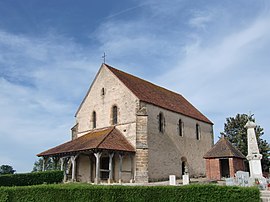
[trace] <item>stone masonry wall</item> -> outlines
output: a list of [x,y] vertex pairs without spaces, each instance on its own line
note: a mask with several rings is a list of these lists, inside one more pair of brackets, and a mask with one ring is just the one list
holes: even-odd
[[[111,71],[104,66],[102,66],[91,86],[90,90],[77,114],[76,119],[76,123],[78,123],[78,137],[83,135],[87,133],[88,131],[93,129],[93,125],[92,114],[94,110],[96,113],[96,128],[100,128],[107,127],[112,125],[112,108],[115,104],[118,109],[118,123],[116,126],[129,141],[132,145],[136,146],[136,113],[138,106],[139,102],[135,95],[132,94],[128,88],[121,83]],[[104,95],[102,95],[102,89],[104,89]]]
[[[149,152],[148,150],[149,165],[148,174],[150,180],[167,179],[172,174],[178,177],[182,177],[182,164],[181,159],[187,159],[188,170],[191,176],[198,176],[205,175],[206,170],[205,167],[205,162],[202,156],[213,146],[213,132],[212,125],[207,123],[196,120],[174,112],[169,111],[159,107],[148,104],[147,103],[146,106],[148,117],[148,144]],[[165,124],[164,133],[159,132],[159,120],[158,116],[161,111],[165,118]],[[183,123],[183,136],[181,137],[178,131],[179,129],[178,122],[180,118]],[[200,128],[200,139],[196,140],[196,124],[199,124]]]
[[138,182],[148,182],[148,155],[148,140],[147,127],[148,117],[146,112],[146,108],[143,106],[141,106],[137,113],[136,126],[136,168],[135,181]]

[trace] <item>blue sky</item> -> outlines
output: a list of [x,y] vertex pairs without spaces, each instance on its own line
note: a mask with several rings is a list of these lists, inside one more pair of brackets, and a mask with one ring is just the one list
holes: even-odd
[[79,105],[101,64],[103,52],[107,54],[107,63],[120,69],[182,94],[214,123],[215,142],[223,128],[225,119],[238,113],[254,112],[257,124],[264,128],[265,134],[263,138],[269,141],[270,125],[269,109],[270,97],[269,91],[270,83],[270,0],[231,0],[222,1],[210,0],[206,1],[194,0],[132,0],[128,1],[84,0],[75,1],[67,0],[28,0],[24,1],[14,0],[0,0],[0,109],[1,113],[0,136],[0,164],[10,164],[19,172],[30,172],[36,159],[36,154],[70,139],[70,129],[75,122],[74,115]]

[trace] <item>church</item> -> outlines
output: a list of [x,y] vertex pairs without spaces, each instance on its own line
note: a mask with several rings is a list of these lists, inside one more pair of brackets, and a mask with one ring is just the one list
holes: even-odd
[[180,178],[187,169],[191,177],[205,176],[206,167],[203,155],[213,147],[213,123],[181,95],[122,71],[103,63],[100,68],[75,115],[75,125],[71,128],[72,136],[71,140],[41,153],[36,156],[44,158],[45,162],[49,157],[61,162],[61,169],[65,171],[65,181],[73,181],[95,183],[105,182],[110,183],[132,182],[145,183],[154,181],[167,180],[170,174]]

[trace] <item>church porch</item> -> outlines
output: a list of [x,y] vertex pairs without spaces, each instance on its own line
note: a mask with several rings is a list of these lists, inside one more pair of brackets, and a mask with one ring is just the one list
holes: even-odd
[[65,174],[64,181],[76,181],[94,183],[106,182],[110,183],[115,182],[134,182],[134,162],[135,150],[133,147],[118,130],[113,127],[92,131],[85,135],[36,155],[44,158],[45,163],[48,158],[52,158],[56,161],[61,161],[61,170],[63,170]]

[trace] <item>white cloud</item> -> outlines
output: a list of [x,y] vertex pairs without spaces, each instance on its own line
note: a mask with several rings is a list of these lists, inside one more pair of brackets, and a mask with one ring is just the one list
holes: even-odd
[[14,169],[17,169],[15,165],[19,166],[18,172],[30,171],[36,158],[36,154],[44,150],[70,139],[70,129],[74,122],[74,115],[79,104],[78,100],[81,100],[97,70],[101,61],[93,62],[90,60],[98,53],[92,52],[67,39],[53,36],[42,38],[36,38],[24,36],[20,36],[5,32],[0,31],[0,49],[3,58],[0,62],[0,110],[2,115],[1,122],[0,135],[1,141],[0,146],[2,150],[0,155],[4,157],[0,159],[0,164],[14,163]]
[[[0,132],[1,143],[0,164],[12,163],[20,171],[29,171],[32,167],[36,154],[57,144],[69,139],[69,130],[74,122],[73,116],[100,65],[103,51],[107,54],[107,62],[110,64],[158,84],[181,93],[210,118],[215,124],[216,137],[222,131],[225,118],[240,113],[246,113],[250,110],[254,113],[259,124],[265,128],[266,134],[270,133],[268,104],[270,100],[267,90],[269,83],[269,72],[270,30],[268,10],[261,13],[256,19],[252,17],[247,18],[229,12],[231,8],[224,8],[220,5],[209,7],[187,1],[161,1],[146,0],[133,9],[140,9],[140,15],[124,19],[120,19],[122,12],[110,16],[94,32],[89,34],[94,44],[79,44],[56,33],[50,33],[41,37],[32,37],[25,35],[17,35],[0,30],[0,110],[2,114]],[[129,8],[123,12],[130,12]]]
[[205,30],[206,28],[207,23],[211,22],[213,17],[213,13],[209,11],[208,12],[194,11],[194,17],[189,19],[189,20],[188,24],[192,27]]
[[[252,22],[244,29],[234,30],[228,35],[223,35],[219,36],[219,44],[201,45],[201,41],[205,39],[198,37],[192,44],[187,44],[184,48],[186,56],[180,60],[174,69],[169,70],[167,74],[159,78],[160,82],[164,81],[174,89],[189,97],[198,108],[207,113],[211,120],[211,114],[214,114],[212,119],[216,124],[216,135],[223,130],[223,124],[227,116],[235,116],[236,113],[248,113],[249,109],[253,111],[257,117],[265,121],[261,122],[266,127],[270,121],[268,116],[262,112],[267,109],[267,101],[270,101],[270,96],[263,90],[266,86],[270,86],[270,82],[268,78],[270,71],[267,67],[270,63],[265,61],[263,55],[261,56],[257,53],[263,51],[270,52],[270,27],[269,23],[270,17],[267,15],[260,17]],[[265,127],[266,133],[270,133],[270,129]],[[267,136],[263,138],[270,139]]]
[[[225,118],[229,116],[234,116],[238,113],[246,113],[250,110],[254,112],[256,116],[262,120],[262,127],[270,121],[263,111],[267,108],[267,102],[270,98],[262,89],[270,85],[268,78],[269,74],[267,56],[258,54],[264,51],[269,52],[270,37],[269,12],[264,12],[255,18],[246,18],[244,25],[240,15],[235,17],[235,21],[228,23],[228,19],[233,19],[227,8],[217,7],[210,7],[185,10],[187,2],[174,1],[162,7],[162,2],[147,1],[147,5],[143,8],[148,11],[146,7],[151,10],[149,15],[135,21],[117,21],[111,20],[101,25],[98,34],[98,40],[102,43],[101,49],[110,50],[113,54],[113,61],[126,61],[121,63],[121,67],[138,66],[145,67],[144,72],[148,68],[152,69],[151,73],[144,76],[144,78],[181,93],[189,99],[196,106],[208,115],[215,124],[215,132],[217,137],[222,130]],[[175,27],[164,34],[160,27],[167,27],[160,18],[166,18],[169,23],[175,24],[185,20],[191,29],[183,31],[184,27]],[[182,19],[173,17],[181,12]],[[266,133],[270,133],[270,129],[264,126]],[[137,70],[132,69],[128,71],[136,74]],[[156,16],[156,22],[152,16]],[[155,35],[152,33],[160,33]]]

